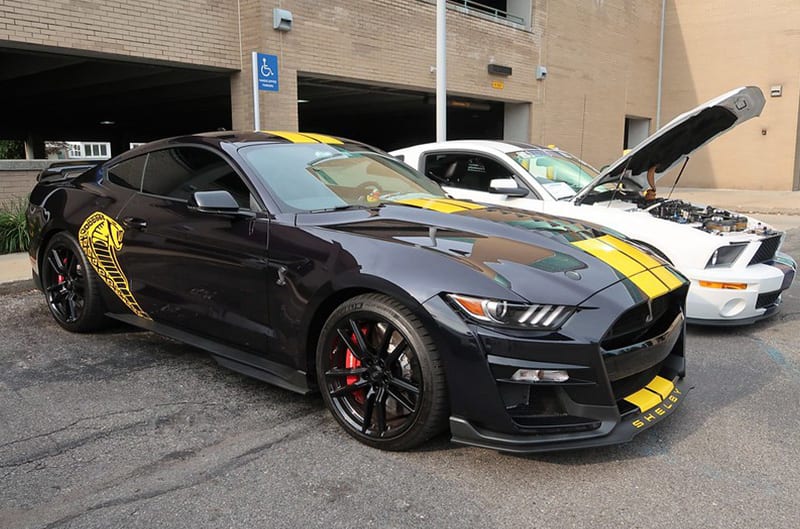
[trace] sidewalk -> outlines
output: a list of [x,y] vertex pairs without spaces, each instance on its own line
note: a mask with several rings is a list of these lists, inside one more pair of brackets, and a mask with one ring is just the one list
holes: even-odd
[[5,283],[15,281],[27,280],[31,279],[31,265],[27,253],[16,253],[12,254],[6,254],[0,255],[0,283]]
[[[718,208],[727,209],[741,213],[752,214],[771,214],[800,216],[800,191],[764,191],[721,189],[676,188],[671,197],[676,198],[699,204],[710,204]],[[0,255],[0,284],[15,281],[27,280],[31,279],[30,263],[26,252],[15,254]],[[660,188],[658,196],[665,197],[669,193],[669,189]]]
[[[751,214],[767,214],[800,215],[800,191],[775,191],[691,188],[676,188],[672,194],[672,198],[677,198],[698,204],[711,205],[717,208],[726,209],[740,213]],[[669,188],[659,187],[658,193],[661,198],[669,195]]]

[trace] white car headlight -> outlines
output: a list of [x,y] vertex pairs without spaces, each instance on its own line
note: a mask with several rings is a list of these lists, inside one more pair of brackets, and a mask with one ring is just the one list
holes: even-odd
[[539,304],[520,304],[507,301],[477,298],[454,294],[448,294],[447,297],[463,312],[468,316],[478,321],[500,326],[522,329],[539,330],[556,330],[575,312],[575,307],[561,305]]
[[721,247],[714,251],[706,264],[706,268],[711,268],[730,267],[739,257],[747,245],[747,243],[743,244],[734,244]]

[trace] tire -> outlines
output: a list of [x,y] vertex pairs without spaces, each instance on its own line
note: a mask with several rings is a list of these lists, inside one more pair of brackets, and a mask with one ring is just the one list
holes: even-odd
[[65,329],[72,332],[87,332],[99,329],[107,325],[105,310],[100,293],[103,284],[89,263],[75,238],[65,232],[59,232],[50,239],[43,254],[41,268],[42,285],[50,311],[57,323]]
[[436,346],[427,329],[408,308],[387,296],[376,294],[366,294],[347,300],[330,315],[322,329],[316,353],[317,381],[328,409],[348,434],[367,445],[384,450],[406,450],[416,447],[446,429],[449,408],[445,378]]

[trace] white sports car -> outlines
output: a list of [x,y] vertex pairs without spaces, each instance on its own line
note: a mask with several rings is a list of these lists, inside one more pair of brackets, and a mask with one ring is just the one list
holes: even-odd
[[692,281],[686,305],[688,322],[710,325],[747,324],[770,316],[778,311],[782,292],[790,286],[796,271],[796,261],[779,251],[784,234],[753,218],[708,206],[656,196],[655,181],[688,158],[690,154],[712,139],[760,113],[766,100],[758,87],[743,87],[729,92],[679,116],[599,173],[581,160],[561,150],[511,142],[480,140],[464,140],[425,144],[398,150],[391,153],[440,183],[453,197],[559,215],[603,225],[651,247],[668,259]]

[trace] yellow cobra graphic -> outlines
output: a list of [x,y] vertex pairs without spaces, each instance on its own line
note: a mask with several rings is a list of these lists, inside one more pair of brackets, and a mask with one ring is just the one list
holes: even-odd
[[130,290],[127,278],[121,269],[115,252],[121,250],[124,230],[115,220],[101,212],[95,212],[84,221],[78,233],[80,245],[84,251],[92,267],[103,280],[133,313],[142,318],[150,320],[152,319],[139,305]]

